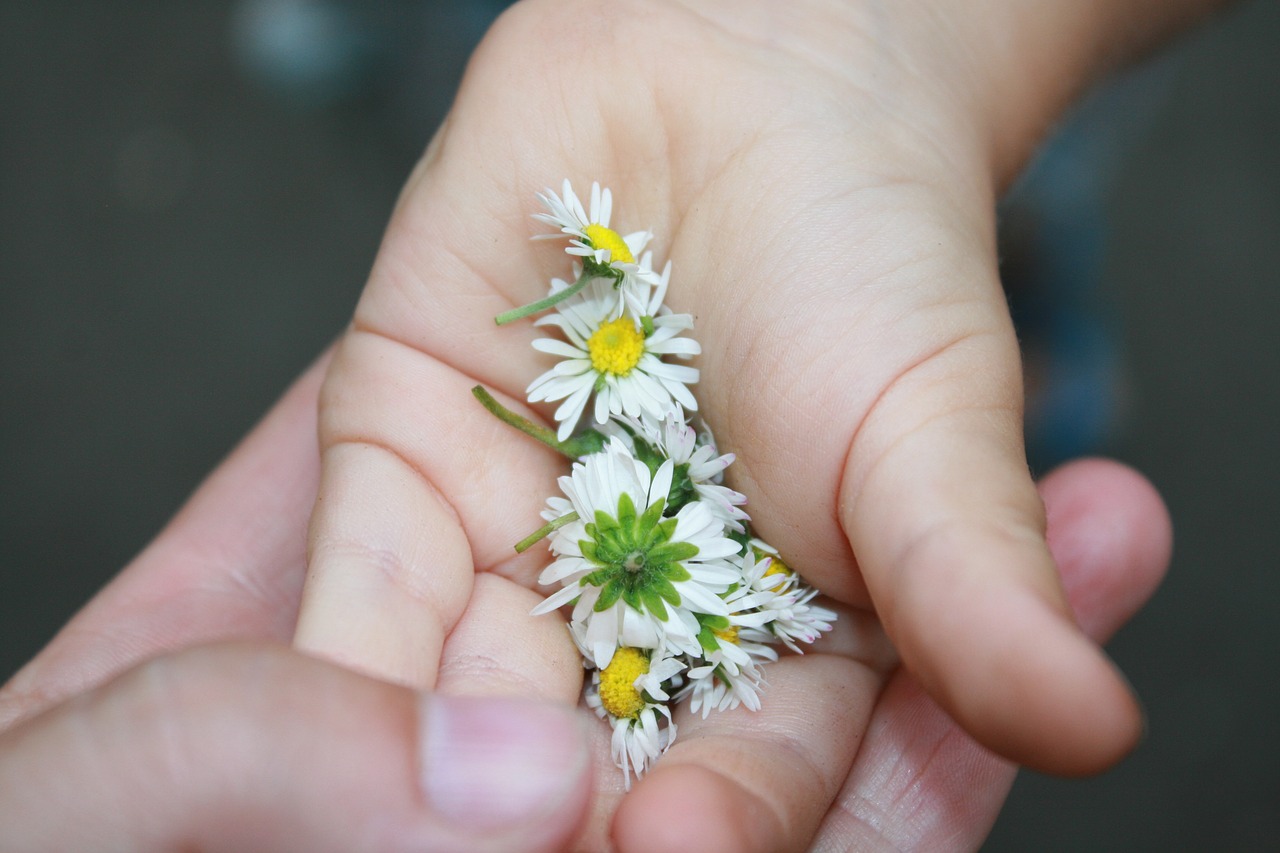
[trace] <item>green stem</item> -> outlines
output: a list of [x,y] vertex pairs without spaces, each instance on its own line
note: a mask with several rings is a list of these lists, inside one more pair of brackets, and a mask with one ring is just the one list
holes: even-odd
[[483,386],[477,385],[472,388],[473,396],[492,414],[500,420],[561,453],[565,452],[562,444],[557,438],[555,432],[545,427],[540,426],[506,408],[493,397]]
[[472,388],[473,396],[492,414],[500,420],[572,460],[577,460],[584,456],[598,451],[603,447],[604,437],[600,432],[590,430],[563,442],[558,439],[554,431],[534,423],[520,415],[507,409],[500,403],[482,386],[478,385]]
[[556,530],[579,519],[577,512],[573,511],[550,522],[515,545],[516,553],[522,553]]
[[599,276],[591,270],[585,269],[575,283],[564,289],[536,302],[501,313],[495,317],[495,322],[499,327],[547,309],[572,296],[581,291],[590,281]]

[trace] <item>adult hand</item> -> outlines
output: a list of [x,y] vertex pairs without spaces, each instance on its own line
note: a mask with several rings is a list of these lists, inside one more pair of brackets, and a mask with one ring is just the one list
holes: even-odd
[[[862,641],[847,627],[820,652],[772,665],[770,700],[759,713],[684,722],[680,741],[630,796],[611,831],[608,824],[619,798],[603,726],[593,726],[596,770],[610,790],[599,796],[585,825],[581,731],[547,704],[426,697],[286,652],[279,645],[291,632],[305,566],[304,529],[318,479],[314,414],[319,370],[313,369],[205,485],[155,542],[0,692],[0,837],[6,850],[236,850],[557,850],[577,830],[577,849],[603,850],[610,831],[619,849],[653,849],[666,829],[684,846],[741,851],[798,848],[819,828],[815,849],[961,849],[978,845],[998,812],[1015,769],[969,740],[901,671],[888,669],[866,619]],[[1156,495],[1136,474],[1096,460],[1066,467],[1042,483],[1051,543],[1082,624],[1099,640],[1120,624],[1155,587],[1167,557],[1167,519]],[[474,719],[450,757],[437,749],[451,739],[432,729],[442,713]],[[706,773],[705,750],[727,742],[736,746],[724,769],[741,791]],[[890,680],[872,708],[866,701],[883,678]],[[846,762],[848,741],[861,742],[852,768]],[[514,808],[522,804],[535,812],[522,820]],[[536,731],[511,730],[523,719]],[[426,784],[430,771],[447,784]],[[499,749],[475,748],[490,738]]]
[[544,702],[446,697],[383,683],[291,651],[288,646],[303,576],[305,527],[318,473],[314,417],[319,368],[304,378],[147,550],[0,691],[0,847],[7,851],[350,851],[519,851],[563,849],[582,821],[591,785],[585,721],[573,711]]

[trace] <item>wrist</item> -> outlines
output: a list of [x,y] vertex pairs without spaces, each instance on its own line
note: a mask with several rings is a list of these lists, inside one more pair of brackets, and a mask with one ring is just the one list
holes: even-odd
[[680,0],[691,11],[748,43],[791,54],[827,72],[834,86],[848,84],[853,91],[905,119],[918,132],[945,142],[954,155],[989,177],[988,192],[1001,190],[1015,176],[1066,108],[1095,81],[1229,2],[1225,0],[978,0],[962,3],[946,0],[906,3],[877,0],[804,0],[783,6],[770,0]]
[[[992,0],[961,4],[939,0],[932,2],[931,27],[917,34],[923,49],[952,62],[956,76],[971,87],[967,97],[958,94],[958,102],[966,104],[978,118],[983,145],[997,189],[1002,189],[1015,177],[1064,112],[1085,90],[1112,72],[1153,49],[1215,10],[1226,5],[1226,0]],[[953,41],[955,48],[945,53],[941,45]],[[917,6],[905,14],[924,16]]]

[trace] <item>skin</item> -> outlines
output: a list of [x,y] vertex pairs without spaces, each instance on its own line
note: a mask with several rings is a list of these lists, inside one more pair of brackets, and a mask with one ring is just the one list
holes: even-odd
[[[681,720],[681,739],[619,808],[621,795],[599,725],[540,727],[539,734],[563,754],[589,753],[589,764],[565,770],[566,786],[550,805],[495,831],[479,831],[441,819],[436,802],[415,781],[431,753],[412,764],[422,745],[412,722],[424,696],[287,650],[305,571],[304,529],[320,476],[314,439],[320,365],[304,376],[147,549],[0,692],[0,817],[6,850],[434,850],[649,849],[675,840],[709,850],[816,849],[975,849],[997,815],[1017,768],[972,741],[893,660],[872,620],[846,611],[838,634],[813,653],[773,665],[767,702],[759,713]],[[1139,475],[1113,462],[1089,460],[1065,466],[1039,484],[1048,514],[1050,544],[1083,627],[1102,640],[1138,609],[1158,584],[1168,562],[1170,527],[1160,497]],[[466,648],[478,642],[463,625],[449,641],[444,669],[459,677],[439,689],[493,696],[527,692],[492,679]],[[727,750],[736,758],[731,775],[707,770],[705,755]],[[501,708],[507,718],[548,710],[524,699]],[[537,624],[529,623],[521,640],[536,643]],[[765,808],[742,812],[759,794]]]
[[[764,4],[596,3],[538,0],[506,13],[478,50],[449,117],[407,184],[348,332],[141,557],[0,693],[0,781],[17,839],[114,839],[120,849],[254,849],[287,842],[306,849],[561,849],[648,849],[673,839],[711,849],[976,847],[999,811],[1016,762],[1067,775],[1099,771],[1130,750],[1142,727],[1134,697],[1096,645],[1152,591],[1168,559],[1169,523],[1157,496],[1138,476],[1107,462],[1079,463],[1034,487],[1022,455],[1019,356],[995,270],[993,200],[1047,124],[1104,61],[1137,49],[1209,4],[1044,4],[1031,16],[1017,4],[977,3],[961,17],[950,5]],[[688,720],[663,762],[624,799],[601,726],[590,728],[591,770],[568,761],[542,809],[491,829],[451,825],[430,783],[436,744],[414,726],[460,713],[420,696],[520,697],[564,755],[583,748],[581,732],[549,710],[576,705],[582,669],[557,617],[528,618],[544,554],[511,555],[563,470],[563,461],[489,417],[467,392],[478,381],[519,412],[525,385],[543,369],[528,345],[539,333],[526,324],[494,330],[492,316],[539,296],[568,259],[549,242],[530,242],[532,193],[569,175],[583,192],[593,177],[616,189],[614,223],[656,232],[658,256],[673,259],[672,308],[696,315],[703,378],[695,390],[723,448],[739,454],[731,474],[763,536],[842,610],[838,630],[813,653],[772,666],[764,709]],[[211,749],[221,740],[286,750],[291,773],[273,777],[255,749]],[[106,767],[165,784],[92,785]],[[49,780],[52,796],[19,796],[28,778]],[[238,702],[248,673],[258,701]],[[177,650],[237,638],[254,644]],[[68,822],[67,802],[95,804]],[[91,744],[122,744],[102,757]]]
[[[295,641],[299,648],[420,688],[436,684],[444,642],[469,606],[474,578],[490,574],[531,589],[543,554],[511,555],[509,544],[551,493],[562,462],[466,403],[466,390],[479,381],[511,407],[538,418],[521,404],[523,387],[546,365],[530,357],[531,325],[492,329],[494,315],[540,296],[567,258],[532,235],[530,191],[581,174],[618,188],[614,222],[653,230],[675,266],[670,304],[697,317],[702,412],[737,458],[733,483],[749,496],[758,531],[813,583],[842,603],[877,614],[907,666],[943,707],[983,744],[1017,762],[1061,775],[1098,772],[1128,752],[1142,730],[1138,708],[1122,677],[1073,622],[1045,541],[1043,512],[1025,463],[1021,440],[1022,393],[1018,349],[998,282],[991,211],[999,184],[1028,142],[1029,127],[1067,93],[994,82],[1025,55],[967,32],[974,25],[944,8],[910,16],[871,4],[812,3],[783,12],[766,4],[740,6],[545,2],[520,5],[498,22],[474,57],[453,110],[406,189],[323,390],[320,427],[323,474],[310,534],[310,569]],[[1095,56],[1051,49],[1048,70],[1092,67]],[[997,121],[1020,114],[987,94],[994,90],[1035,106],[1009,130]],[[1040,37],[1056,31],[1034,16],[1018,22]],[[514,610],[487,620],[504,625],[520,617]],[[1082,25],[1069,9],[1055,25]],[[970,51],[995,44],[980,65]]]

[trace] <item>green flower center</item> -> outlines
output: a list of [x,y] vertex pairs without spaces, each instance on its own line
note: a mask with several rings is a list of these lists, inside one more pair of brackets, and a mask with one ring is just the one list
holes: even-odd
[[581,585],[598,587],[602,590],[594,608],[597,612],[608,609],[620,599],[636,610],[649,613],[661,621],[667,620],[667,605],[679,606],[682,598],[674,585],[692,577],[682,562],[696,556],[699,549],[691,543],[670,541],[678,521],[662,517],[665,499],[658,499],[642,514],[638,515],[630,495],[623,493],[619,498],[616,518],[598,509],[594,522],[584,525],[588,538],[579,542],[583,556],[597,567],[580,581]]

